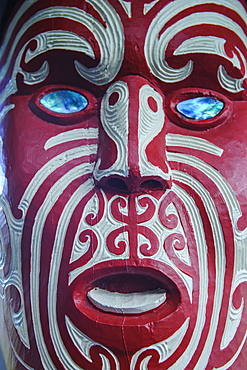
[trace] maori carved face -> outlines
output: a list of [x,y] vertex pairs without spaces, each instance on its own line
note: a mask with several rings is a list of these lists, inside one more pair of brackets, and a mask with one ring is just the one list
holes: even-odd
[[246,9],[243,1],[201,0],[150,1],[96,0],[25,0],[16,8],[1,47],[1,113],[3,140],[3,165],[5,179],[1,205],[1,302],[10,346],[17,369],[157,370],[208,369],[243,369],[245,365],[247,328],[246,295],[247,269],[246,247],[247,177],[246,128],[247,107],[246,98]]

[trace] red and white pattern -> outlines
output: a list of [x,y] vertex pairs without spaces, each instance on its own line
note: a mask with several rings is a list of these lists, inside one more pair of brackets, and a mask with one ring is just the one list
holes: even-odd
[[[222,0],[129,2],[121,0],[103,0],[71,1],[69,7],[64,0],[46,1],[23,1],[9,25],[1,50],[1,118],[3,127],[4,165],[6,180],[1,201],[0,294],[11,350],[16,361],[15,369],[160,370],[208,369],[215,370],[244,368],[247,354],[246,299],[247,267],[246,244],[247,235],[246,146],[247,136],[244,129],[247,111],[245,98],[246,58],[246,11],[244,2]],[[99,310],[88,299],[87,294],[92,288],[105,286],[121,293],[149,283],[166,289],[167,299],[162,305],[144,313],[128,315]],[[49,86],[79,91],[90,101],[88,106],[73,122],[73,115],[50,114],[42,115],[35,105],[36,101],[49,90]],[[223,112],[202,125],[183,119],[171,105],[187,94],[216,97],[224,102]]]

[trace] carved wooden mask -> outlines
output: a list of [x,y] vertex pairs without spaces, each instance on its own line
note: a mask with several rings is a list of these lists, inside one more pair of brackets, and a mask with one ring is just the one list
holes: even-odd
[[160,370],[245,369],[247,357],[246,339],[247,335],[247,227],[247,172],[246,31],[246,2],[235,0],[135,0],[26,0],[19,3],[13,11],[0,51],[1,67],[0,113],[3,143],[3,170],[5,177],[1,199],[0,298],[5,330],[1,336],[8,369],[51,370]]

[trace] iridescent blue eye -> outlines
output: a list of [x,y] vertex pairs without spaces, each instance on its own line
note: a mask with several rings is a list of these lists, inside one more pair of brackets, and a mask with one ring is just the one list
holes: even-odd
[[177,111],[187,118],[193,120],[206,120],[212,118],[213,118],[219,114],[222,110],[224,106],[224,103],[216,98],[210,97],[205,97],[199,97],[186,100],[179,102],[176,107]]
[[77,92],[69,90],[59,90],[51,92],[45,95],[40,99],[40,103],[47,109],[55,113],[66,114],[70,114],[80,112],[84,110],[88,106],[88,102],[87,98],[83,95]]

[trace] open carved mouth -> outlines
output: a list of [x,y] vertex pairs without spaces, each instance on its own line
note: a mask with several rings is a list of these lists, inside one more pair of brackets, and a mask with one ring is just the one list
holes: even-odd
[[[72,296],[74,306],[77,310],[75,311],[71,308],[67,315],[76,327],[80,331],[93,340],[109,348],[122,352],[127,342],[128,351],[135,352],[141,348],[163,340],[181,327],[185,319],[182,309],[189,310],[190,304],[185,286],[174,270],[167,265],[151,259],[145,259],[132,261],[112,259],[92,266],[80,274],[72,283],[69,291]],[[138,340],[141,334],[143,338],[141,344]]]
[[181,298],[178,288],[168,277],[156,270],[145,268],[132,268],[128,267],[123,273],[123,268],[118,269],[113,273],[110,272],[111,269],[106,269],[96,272],[95,270],[91,276],[87,275],[87,278],[77,282],[73,289],[73,298],[75,306],[81,311],[91,316],[90,312],[96,311],[105,315],[112,315],[117,316],[126,315],[131,317],[136,316],[154,313],[157,310],[162,310],[162,316],[165,317],[174,311],[180,303]]
[[103,311],[119,314],[138,314],[150,311],[158,307],[167,300],[167,290],[162,283],[150,277],[144,275],[120,274],[103,278],[95,282],[95,287],[88,291],[87,296],[90,301],[94,306]]

